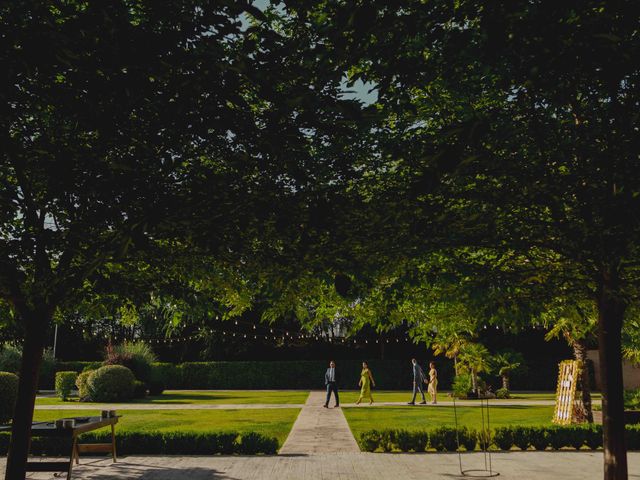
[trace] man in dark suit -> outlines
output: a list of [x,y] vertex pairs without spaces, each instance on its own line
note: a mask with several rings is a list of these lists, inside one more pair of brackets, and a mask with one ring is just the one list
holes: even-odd
[[426,404],[426,401],[423,387],[423,383],[425,379],[425,375],[423,370],[414,357],[411,361],[412,365],[413,377],[413,396],[412,400],[407,404],[411,405],[415,405],[416,396],[419,391],[423,400],[419,404]]
[[332,360],[329,365],[329,367],[326,371],[325,376],[325,383],[327,391],[326,400],[324,407],[328,408],[331,392],[333,392],[335,397],[335,407],[339,407],[339,403],[338,386],[339,377],[336,368],[336,363]]

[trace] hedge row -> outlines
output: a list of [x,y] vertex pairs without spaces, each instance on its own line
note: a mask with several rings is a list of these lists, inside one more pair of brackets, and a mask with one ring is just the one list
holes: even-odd
[[[221,362],[187,362],[179,364],[167,363],[154,363],[155,372],[164,383],[166,389],[311,389],[324,387],[324,375],[328,361],[237,361]],[[412,385],[412,374],[410,362],[394,360],[389,361],[371,360],[369,364],[377,384],[382,389],[410,389]],[[338,362],[338,368],[341,375],[341,387],[349,389],[356,389],[361,369],[361,360],[344,360]],[[55,370],[80,372],[86,368],[97,368],[101,362],[81,362],[58,362]],[[440,383],[441,388],[449,388],[453,373],[449,363],[444,361],[438,363]]]
[[[167,388],[268,389],[312,389],[324,386],[324,373],[327,367],[327,361],[301,361],[295,362],[283,361],[261,362],[255,361],[239,362],[189,362],[176,365],[165,363],[155,364],[165,382]],[[389,361],[371,360],[369,363],[378,387],[382,389],[410,389],[412,384],[411,366],[408,361]],[[352,360],[338,361],[338,368],[341,376],[340,383],[343,389],[357,389],[362,361]],[[440,368],[441,388],[448,388],[453,375],[447,363]]]
[[[242,433],[232,432],[203,433],[191,432],[124,432],[116,433],[116,447],[118,454],[125,455],[140,454],[193,455],[238,454],[252,455],[257,454],[276,454],[278,447],[278,439],[253,432]],[[71,447],[70,440],[50,437],[33,437],[31,444],[31,453],[35,455],[45,455],[60,456],[69,454]],[[110,432],[93,432],[81,435],[80,443],[101,443],[110,442]],[[3,432],[0,436],[0,455],[6,455],[9,444],[10,434]]]
[[[472,451],[482,446],[480,432],[464,427],[458,429],[447,427],[441,427],[430,431],[384,430],[371,430],[362,433],[358,442],[362,451],[380,451],[387,452],[398,451],[407,452],[412,451],[421,452],[431,449],[438,451],[457,451],[459,441],[466,451]],[[602,425],[579,425],[566,427],[556,426],[547,427],[543,426],[529,427],[518,426],[498,427],[492,434],[490,446],[502,450],[510,450],[515,447],[524,450],[531,448],[538,450],[569,448],[578,449],[584,448],[597,449],[602,447]],[[626,440],[628,450],[640,450],[640,424],[626,426]]]

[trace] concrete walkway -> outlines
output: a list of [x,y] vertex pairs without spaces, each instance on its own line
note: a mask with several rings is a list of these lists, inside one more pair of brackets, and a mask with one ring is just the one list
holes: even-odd
[[[120,458],[114,465],[109,459],[81,457],[81,464],[73,469],[73,480],[303,480],[442,480],[461,479],[457,454],[428,453],[416,454],[334,453],[296,456],[255,456],[251,457],[235,456],[131,456]],[[499,479],[514,480],[536,480],[547,479],[580,480],[603,479],[603,452],[530,452],[493,453],[493,470],[500,473]],[[462,454],[463,469],[484,468],[482,453]],[[640,451],[628,454],[630,480],[640,480]],[[27,478],[34,479],[53,479],[52,474],[32,473]],[[6,458],[0,457],[0,475],[4,472]]]
[[280,455],[297,455],[338,453],[342,454],[360,452],[356,441],[340,408],[323,408],[327,393],[314,391],[310,393],[292,428],[287,439],[279,452]]

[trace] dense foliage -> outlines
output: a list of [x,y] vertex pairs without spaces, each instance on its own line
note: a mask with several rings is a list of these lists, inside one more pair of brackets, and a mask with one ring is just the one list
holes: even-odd
[[120,365],[108,365],[91,372],[86,381],[88,396],[88,400],[96,402],[114,402],[125,401],[134,397],[135,378],[130,369]]
[[[382,451],[387,452],[398,451],[407,452],[411,451],[420,452],[431,449],[439,451],[458,451],[458,440],[467,452],[482,447],[480,435],[476,430],[463,427],[457,430],[451,427],[440,427],[429,431],[383,430],[373,430],[362,433],[358,441],[362,451]],[[576,450],[586,448],[594,450],[602,447],[602,427],[598,425],[579,425],[570,427],[520,426],[498,427],[491,434],[491,444],[502,450],[510,450],[516,447],[522,450],[532,448],[539,450],[571,448]],[[629,449],[640,450],[640,425],[628,425],[626,429],[626,438]]]
[[130,369],[137,380],[147,383],[151,380],[152,368],[152,364],[158,360],[148,343],[140,342],[124,342],[123,344],[114,346],[108,344],[105,355],[104,365],[121,365]]
[[[253,432],[209,432],[205,433],[189,432],[127,432],[119,432],[116,436],[116,447],[119,454],[130,455],[191,455],[240,454],[244,455],[265,454],[276,454],[278,447],[277,439]],[[34,455],[62,456],[67,455],[71,447],[70,442],[63,439],[48,437],[34,437],[31,448]],[[80,442],[93,443],[101,443],[110,442],[110,432],[91,432],[80,437]],[[9,443],[9,434],[0,432],[0,455],[6,454]]]
[[18,378],[14,373],[0,371],[0,424],[7,423],[12,417],[17,396],[18,386]]
[[63,400],[67,400],[72,390],[75,388],[78,377],[78,373],[73,371],[57,371],[55,377],[55,390],[57,395]]

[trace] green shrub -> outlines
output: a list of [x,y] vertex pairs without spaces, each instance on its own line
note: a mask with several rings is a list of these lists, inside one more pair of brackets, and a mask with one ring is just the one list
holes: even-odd
[[39,388],[44,389],[53,389],[55,386],[55,382],[56,362],[52,349],[44,349],[43,356],[39,374]]
[[[261,434],[249,432],[240,435],[236,432],[189,432],[125,431],[116,433],[116,449],[120,455],[189,455],[238,454],[271,454],[276,453],[278,445],[276,438],[265,437]],[[67,455],[70,450],[70,439],[55,437],[33,437],[31,445],[31,453],[35,455],[47,455],[54,456]],[[110,431],[96,431],[80,435],[80,443],[103,443],[110,442]],[[8,449],[10,434],[6,432],[0,432],[0,455],[5,455]]]
[[627,447],[630,450],[640,450],[640,424],[636,424],[634,425],[627,425],[625,430]]
[[[4,371],[12,373],[18,374],[20,369],[22,354],[21,348],[10,344],[5,344],[0,350],[0,371]],[[56,362],[53,356],[51,349],[46,349],[43,353],[42,362],[40,368],[38,387],[42,389],[50,389],[54,387],[54,378],[56,367]]]
[[132,398],[134,390],[134,384],[135,378],[130,369],[120,365],[108,365],[100,368],[94,371],[90,374],[87,382],[90,400],[97,402],[115,402],[128,400]]
[[571,433],[569,432],[569,428],[561,426],[556,427],[548,428],[549,442],[552,449],[557,450],[571,445]]
[[459,374],[455,376],[452,387],[452,395],[457,398],[465,399],[469,397],[470,392],[472,383],[470,374]]
[[396,448],[394,444],[396,440],[395,438],[395,434],[393,430],[386,429],[380,432],[380,443],[379,448],[384,452],[391,452]]
[[6,423],[13,417],[13,412],[17,397],[18,387],[18,377],[14,373],[8,372],[0,372],[0,424]]
[[592,424],[586,428],[586,434],[585,443],[590,449],[595,450],[602,446],[603,438],[602,425]]
[[493,437],[493,443],[501,450],[510,450],[514,443],[512,427],[499,427],[495,429]]
[[[160,377],[164,383],[164,388],[171,389],[310,389],[318,388],[318,379],[308,375],[308,371],[324,371],[326,365],[324,361],[235,361],[229,362],[187,362],[182,364],[156,363],[153,366],[158,368]],[[385,362],[372,360],[369,366],[375,374],[376,384],[385,389],[406,389],[403,373],[407,370],[407,362],[391,360]],[[443,389],[449,388],[448,379],[454,376],[446,373],[452,371],[451,362],[443,361],[439,366],[438,371],[442,382],[438,385]],[[355,379],[361,370],[361,363],[356,360],[341,360],[338,366],[342,372],[354,372]]]
[[161,395],[166,387],[165,381],[163,377],[161,368],[159,368],[157,363],[154,363],[151,368],[150,378],[147,385],[149,391],[149,395],[156,396]]
[[624,395],[624,406],[626,410],[640,410],[640,388],[632,390],[625,390]]
[[492,445],[493,441],[492,431],[480,429],[477,433],[477,437],[478,445],[481,449],[488,448]]
[[21,363],[21,350],[17,347],[6,342],[4,345],[0,347],[0,371],[18,374],[20,369]]
[[497,399],[506,399],[510,398],[510,392],[508,389],[504,388],[499,388],[495,393]]
[[565,427],[566,431],[568,445],[564,446],[570,446],[579,451],[585,443],[587,436],[587,429],[582,426],[569,426]]
[[461,445],[463,445],[467,451],[474,451],[477,443],[477,433],[475,430],[465,427],[461,427],[458,431],[458,437]]
[[430,446],[438,451],[457,451],[457,444],[456,431],[454,428],[446,427],[439,427],[430,432],[429,436]]
[[535,449],[539,451],[544,451],[548,447],[549,443],[548,433],[545,427],[535,427],[529,429],[529,438],[531,446]]
[[531,438],[531,428],[527,427],[519,426],[512,427],[513,444],[522,450],[527,450],[530,444]]
[[55,389],[57,394],[63,401],[67,400],[71,392],[74,388],[78,377],[78,374],[74,371],[61,371],[56,373],[55,382]]
[[424,452],[428,446],[429,438],[427,431],[414,431],[410,432],[410,436],[407,445],[409,449],[406,451]]
[[381,436],[379,431],[375,430],[370,430],[361,433],[359,441],[360,448],[364,451],[373,452],[377,450],[380,446]]
[[249,432],[241,435],[239,440],[238,453],[249,455],[253,455],[258,453],[275,454],[278,448],[278,442],[276,438],[269,437],[253,432]]
[[133,389],[133,398],[139,399],[147,396],[147,387],[145,383],[141,381],[137,380],[134,380]]
[[152,364],[158,360],[149,345],[141,341],[135,342],[129,342],[125,341],[123,344],[115,346],[108,346],[103,365],[120,365],[129,368],[133,373],[136,379],[140,380],[146,383],[150,381],[152,368]]
[[81,401],[90,401],[89,378],[95,370],[86,370],[79,374],[76,380],[76,386],[78,390],[78,396]]
[[237,442],[238,434],[231,432],[224,432],[216,434],[213,439],[212,445],[216,452],[225,455],[233,454],[237,448]]
[[165,389],[164,384],[161,380],[153,379],[151,380],[150,380],[147,386],[149,391],[149,395],[154,396],[158,396],[162,394],[164,390]]

